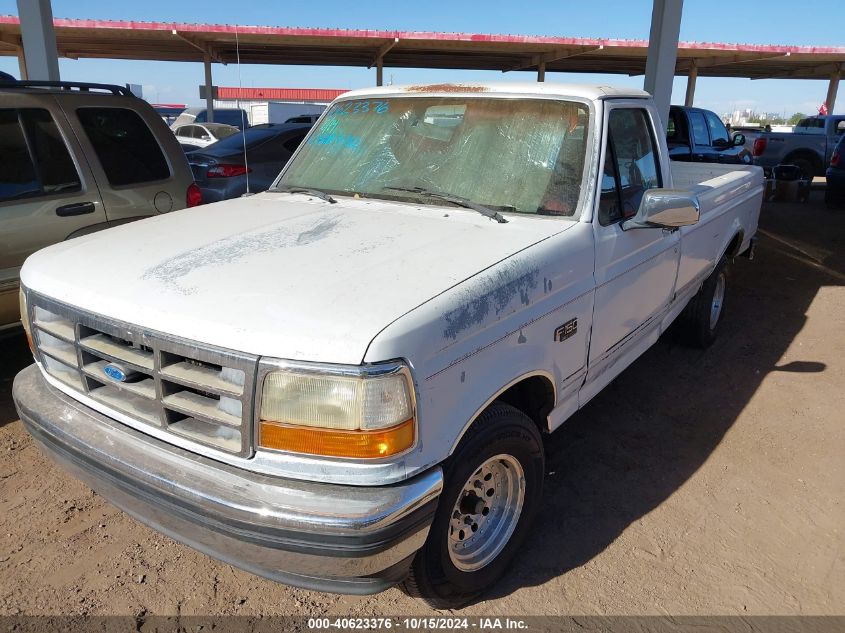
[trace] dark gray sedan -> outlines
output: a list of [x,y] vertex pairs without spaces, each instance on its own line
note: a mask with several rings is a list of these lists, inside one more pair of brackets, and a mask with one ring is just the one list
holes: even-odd
[[247,192],[256,193],[267,190],[310,129],[311,124],[263,124],[250,127],[244,132],[232,135],[207,147],[188,153],[188,159],[196,182],[202,190],[203,204],[239,197]]

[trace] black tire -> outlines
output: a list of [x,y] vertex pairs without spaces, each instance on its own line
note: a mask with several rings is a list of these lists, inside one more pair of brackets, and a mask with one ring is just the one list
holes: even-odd
[[[400,587],[410,596],[420,598],[433,608],[440,609],[459,608],[485,591],[501,577],[526,536],[541,501],[544,473],[544,455],[541,435],[533,421],[519,410],[507,404],[495,402],[480,415],[444,466],[444,487],[427,540],[415,557],[408,577]],[[450,554],[450,524],[458,500],[465,497],[464,487],[486,461],[500,455],[506,455],[516,460],[523,470],[525,485],[522,508],[513,532],[501,550],[484,567],[466,572],[455,565]]]
[[812,181],[816,172],[815,164],[807,158],[800,157],[788,160],[787,163],[796,166],[801,172],[801,179]]
[[[725,299],[727,295],[727,259],[723,256],[711,274],[704,282],[698,292],[691,300],[679,318],[680,334],[684,343],[693,347],[704,349],[709,347],[716,340],[720,326],[724,318],[725,310]],[[721,301],[714,324],[711,319],[715,296],[721,278],[723,286]]]
[[828,209],[837,209],[842,208],[845,204],[845,198],[841,194],[839,195],[834,194],[829,185],[825,188],[824,200],[826,205]]

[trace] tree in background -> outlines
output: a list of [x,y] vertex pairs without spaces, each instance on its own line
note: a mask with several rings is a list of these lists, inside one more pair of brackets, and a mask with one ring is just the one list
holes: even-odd
[[788,124],[791,125],[796,125],[799,121],[807,116],[803,113],[798,112],[798,113],[793,114],[788,120]]
[[781,125],[786,124],[786,119],[778,116],[774,116],[774,117],[755,114],[748,119],[748,123],[760,125],[758,126],[763,127],[767,125]]

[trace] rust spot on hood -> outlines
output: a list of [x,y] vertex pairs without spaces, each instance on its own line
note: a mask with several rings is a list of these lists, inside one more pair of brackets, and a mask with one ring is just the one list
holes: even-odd
[[417,85],[406,87],[406,92],[419,92],[474,93],[485,92],[489,90],[488,87],[476,85],[450,84],[442,83],[444,84]]

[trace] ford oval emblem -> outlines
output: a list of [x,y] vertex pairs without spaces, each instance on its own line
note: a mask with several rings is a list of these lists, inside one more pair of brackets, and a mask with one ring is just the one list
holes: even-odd
[[110,378],[115,381],[119,382],[123,382],[126,380],[127,376],[123,369],[116,365],[112,363],[106,365],[103,369],[104,373]]

